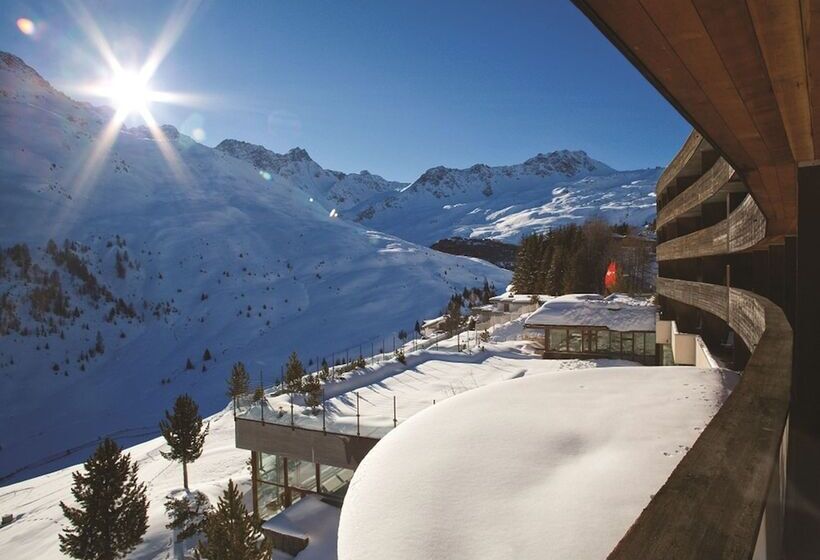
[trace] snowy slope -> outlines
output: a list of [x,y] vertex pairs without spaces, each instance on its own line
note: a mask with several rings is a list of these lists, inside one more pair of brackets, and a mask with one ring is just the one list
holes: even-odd
[[[2,53],[0,57],[0,240],[5,258],[0,279],[0,425],[16,427],[0,434],[0,485],[81,461],[102,435],[115,434],[126,446],[153,436],[162,413],[179,393],[189,392],[208,414],[224,407],[225,378],[233,361],[244,360],[255,378],[262,372],[267,384],[279,375],[281,364],[293,349],[305,358],[328,355],[413,326],[414,321],[438,313],[454,290],[481,284],[485,278],[503,287],[510,273],[480,261],[445,255],[328,215],[326,207],[310,201],[304,190],[275,175],[265,178],[250,164],[200,144],[166,126],[167,144],[155,142],[144,128],[122,129],[95,174],[84,168],[111,113],[64,97],[16,57]],[[33,264],[25,267],[12,245],[26,243]],[[180,164],[175,172],[161,154],[169,149],[178,154]],[[105,351],[95,348],[98,331]],[[319,179],[311,188],[325,188]],[[189,358],[195,369],[184,369]],[[203,360],[207,348],[213,359]]]
[[433,168],[400,192],[382,193],[352,208],[347,214],[361,223],[425,245],[448,237],[484,238],[516,242],[525,234],[546,229],[551,226],[583,221],[591,217],[601,217],[612,223],[626,222],[639,226],[653,219],[655,214],[654,186],[661,172],[661,168],[630,171],[616,171],[582,152],[564,150],[535,156],[521,164],[495,167],[478,164],[467,169]]
[[[338,423],[355,421],[355,411],[348,405],[341,409],[336,406],[350,400],[353,391],[361,391],[363,403],[373,403],[366,412],[369,419],[379,422],[390,417],[391,396],[396,395],[402,404],[401,421],[421,410],[432,408],[432,399],[439,403],[486,384],[506,384],[510,378],[554,375],[561,371],[574,370],[606,365],[627,365],[628,362],[605,360],[542,360],[528,351],[526,341],[505,339],[520,337],[523,319],[495,326],[484,351],[467,354],[456,349],[460,341],[455,338],[440,342],[439,349],[411,352],[407,345],[408,368],[404,368],[394,359],[365,369],[328,388],[328,393],[339,393],[327,411],[336,410]],[[78,464],[55,472],[0,488],[0,512],[13,515],[16,521],[0,530],[0,558],[60,559],[58,536],[64,521],[59,505],[60,501],[70,502],[71,472],[80,469]],[[149,502],[149,527],[144,542],[129,558],[133,560],[175,558],[171,532],[164,527],[168,520],[163,506],[166,496],[181,492],[182,480],[181,467],[164,459],[159,452],[167,447],[161,436],[127,449],[139,467],[139,478],[146,483]],[[229,406],[207,419],[209,430],[202,457],[189,466],[191,489],[202,491],[214,502],[224,489],[229,478],[240,484],[247,506],[251,507],[248,452],[235,447],[233,415]],[[335,527],[316,528],[313,522],[307,527],[299,527],[310,534],[310,547],[298,557],[335,560]],[[324,555],[327,549],[333,550],[334,554]]]

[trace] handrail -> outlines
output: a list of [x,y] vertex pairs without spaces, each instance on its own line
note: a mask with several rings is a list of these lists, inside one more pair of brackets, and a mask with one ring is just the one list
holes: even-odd
[[657,245],[656,256],[658,261],[664,261],[724,254],[742,251],[753,247],[766,237],[766,219],[751,196],[747,195],[738,207],[730,214],[728,218],[714,225]]
[[734,168],[721,157],[716,161],[714,165],[681,193],[657,212],[657,227],[661,227],[677,217],[698,206],[721,190],[725,184],[729,182],[735,173]]
[[710,296],[700,308],[713,313],[714,301],[722,296],[726,303],[717,307],[724,309],[727,322],[753,351],[739,383],[701,435],[639,517],[608,557],[613,560],[644,558],[702,559],[707,558],[752,558],[773,475],[776,468],[788,411],[792,361],[792,330],[782,310],[766,298],[744,290],[659,277],[657,293],[687,303],[691,302],[677,296],[695,287]]
[[661,174],[656,185],[656,195],[660,195],[678,175],[685,166],[699,149],[703,141],[702,136],[695,130],[692,131],[679,151]]

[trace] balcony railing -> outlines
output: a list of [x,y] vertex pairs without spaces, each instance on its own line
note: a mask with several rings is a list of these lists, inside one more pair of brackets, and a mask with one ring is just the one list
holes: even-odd
[[[695,306],[723,318],[753,351],[739,383],[701,435],[611,554],[609,559],[662,558],[751,558],[758,544],[758,535],[766,507],[775,512],[782,504],[774,503],[782,494],[782,475],[779,471],[779,457],[788,411],[792,361],[792,330],[781,309],[767,299],[748,291],[722,286],[658,278],[658,294]],[[768,543],[778,543],[767,527]]]
[[700,147],[703,142],[703,138],[697,131],[693,130],[680,150],[669,164],[661,175],[656,186],[656,195],[660,196],[689,162],[695,154],[699,151]]
[[766,236],[766,220],[759,208],[751,196],[747,196],[739,206],[730,214],[728,218],[710,227],[671,240],[660,244],[657,248],[657,260],[662,261],[718,255],[741,251],[754,247]]
[[657,227],[661,227],[684,214],[697,207],[716,194],[731,180],[735,172],[733,168],[723,158],[719,158],[712,167],[681,193],[657,212]]

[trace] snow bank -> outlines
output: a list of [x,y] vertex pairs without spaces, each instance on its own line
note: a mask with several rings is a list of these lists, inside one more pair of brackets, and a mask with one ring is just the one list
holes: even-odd
[[737,380],[736,374],[688,367],[626,367],[582,370],[526,377],[474,390],[422,411],[384,438],[364,460],[354,475],[340,518],[338,553],[341,560],[441,558],[595,558],[605,558],[663,483],[719,407]]

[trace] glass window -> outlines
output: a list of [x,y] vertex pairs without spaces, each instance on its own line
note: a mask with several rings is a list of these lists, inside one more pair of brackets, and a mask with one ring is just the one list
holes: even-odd
[[582,350],[582,334],[580,330],[573,329],[569,331],[569,351],[575,353],[580,353]]
[[597,348],[599,352],[608,352],[610,347],[610,338],[608,330],[598,330],[597,333]]
[[340,493],[345,486],[349,483],[353,475],[353,470],[323,465],[320,470],[321,489],[321,493],[331,495]]
[[621,354],[633,354],[633,333],[629,332],[621,333]]
[[551,329],[550,332],[549,349],[553,351],[566,351],[566,347],[567,333],[565,329]]
[[316,479],[316,467],[315,463],[292,459],[288,459],[288,485],[294,488],[302,489],[315,492],[317,490]]
[[634,353],[641,356],[644,355],[645,336],[643,332],[635,332],[634,335]]
[[258,478],[263,481],[278,484],[284,484],[284,478],[283,461],[282,457],[276,455],[263,453],[258,453],[259,461]]
[[655,349],[656,342],[655,333],[653,332],[646,333],[645,351],[646,355],[656,355],[656,347]]
[[617,354],[621,353],[621,333],[616,331],[610,331],[610,347],[612,353]]
[[284,488],[270,484],[262,482],[257,484],[258,502],[260,510],[260,516],[264,518],[270,517],[282,510],[285,506]]

